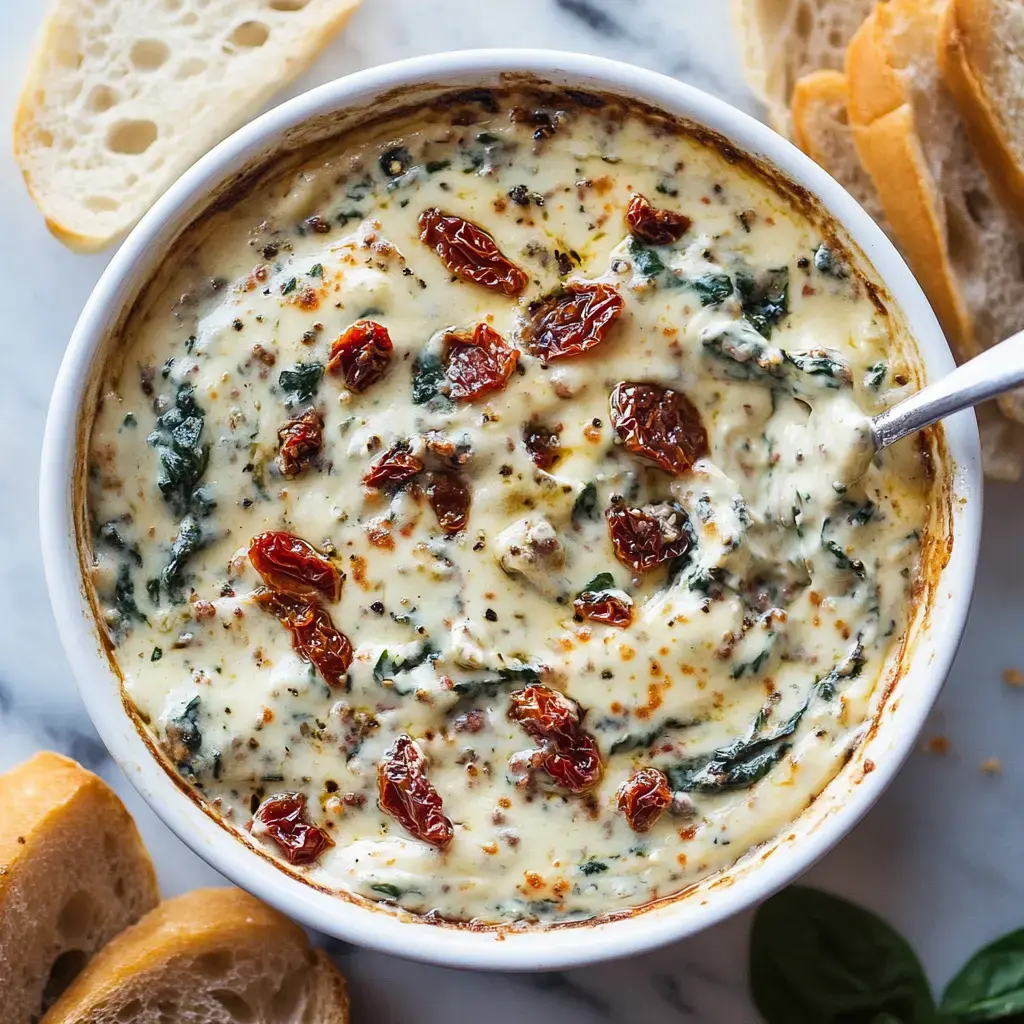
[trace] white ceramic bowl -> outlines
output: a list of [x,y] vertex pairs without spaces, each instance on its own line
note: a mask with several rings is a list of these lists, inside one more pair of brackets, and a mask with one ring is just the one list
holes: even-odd
[[968,612],[978,549],[981,517],[981,482],[977,430],[969,412],[945,424],[951,479],[951,552],[904,671],[876,718],[874,729],[841,773],[786,834],[678,900],[618,919],[544,930],[481,932],[429,924],[410,916],[336,897],[307,885],[247,847],[203,811],[150,752],[122,704],[119,684],[102,647],[83,585],[76,539],[73,476],[80,464],[78,450],[89,415],[86,398],[101,346],[178,235],[228,183],[282,149],[334,133],[368,113],[380,114],[389,103],[445,88],[499,85],[505,74],[532,75],[553,85],[597,89],[639,99],[715,130],[743,151],[768,161],[821,200],[875,267],[918,345],[926,375],[933,379],[951,370],[953,361],[933,313],[911,273],[881,231],[839,185],[788,142],[738,110],[680,82],[632,66],[570,53],[507,50],[460,52],[410,60],[358,73],[303,94],[253,121],[210,152],[177,181],[137,226],[112,260],[85,307],[64,358],[51,402],[43,450],[40,515],[46,576],[59,631],[87,707],[101,737],[133,784],[172,830],[196,852],[229,878],[308,926],[361,945],[420,960],[463,967],[522,970],[560,968],[639,952],[692,934],[760,900],[792,880],[844,836],[884,790],[912,746],[952,662]]

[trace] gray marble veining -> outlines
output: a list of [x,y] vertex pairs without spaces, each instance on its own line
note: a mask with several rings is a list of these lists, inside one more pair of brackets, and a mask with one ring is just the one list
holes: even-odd
[[[952,749],[944,758],[917,752],[882,801],[840,846],[809,873],[808,879],[881,910],[910,936],[936,982],[944,982],[969,951],[1001,931],[1024,924],[1024,828],[1018,795],[1024,783],[1024,751],[1018,737],[1024,718],[1024,689],[1009,688],[999,678],[1004,667],[1024,664],[1024,547],[1015,531],[1024,488],[1001,486],[990,489],[979,585],[968,633],[927,734],[949,735]],[[37,485],[41,434],[52,381],[78,312],[108,257],[71,255],[50,237],[24,191],[7,147],[0,150],[0,201],[4,215],[1,344],[7,357],[0,383],[0,462],[5,478],[0,507],[0,770],[44,746],[63,750],[109,779],[126,799],[156,860],[165,894],[221,880],[163,827],[113,765],[88,722],[57,639],[43,581],[37,529]],[[386,1024],[519,1024],[523,1019],[576,1024],[756,1024],[744,987],[748,914],[690,940],[635,959],[558,974],[504,977],[430,968],[333,942],[329,947],[352,979],[358,1020]],[[421,53],[478,46],[532,46],[580,50],[625,60],[685,79],[751,111],[757,109],[740,79],[725,0],[517,0],[367,0],[346,32],[289,94],[360,68]],[[0,109],[9,124],[22,67],[42,15],[41,6],[0,0],[5,29],[0,39]],[[1001,774],[983,774],[978,765],[994,755],[1002,760]]]

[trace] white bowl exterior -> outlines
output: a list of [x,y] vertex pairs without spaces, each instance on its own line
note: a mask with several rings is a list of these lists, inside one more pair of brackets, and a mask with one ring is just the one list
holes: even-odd
[[310,927],[367,947],[423,961],[468,968],[531,970],[562,968],[640,952],[692,934],[764,898],[791,881],[840,840],[883,792],[915,741],[953,660],[967,618],[980,539],[981,475],[977,429],[971,412],[946,420],[946,441],[953,467],[952,512],[954,543],[929,616],[898,686],[898,699],[887,702],[869,744],[874,771],[834,780],[769,857],[681,899],[623,919],[564,928],[495,933],[436,926],[347,901],[318,890],[285,873],[216,823],[180,788],[148,749],[122,704],[119,682],[104,653],[84,590],[76,544],[72,488],[81,400],[103,340],[151,271],[153,253],[164,253],[218,184],[274,145],[295,125],[347,108],[370,105],[376,96],[402,86],[498,86],[502,73],[531,73],[556,85],[597,89],[636,98],[716,130],[742,150],[766,160],[818,197],[865,253],[903,313],[930,380],[946,374],[955,365],[936,320],[914,277],[883,233],[840,186],[806,156],[767,127],[725,103],[673,79],[628,65],[584,55],[536,50],[461,51],[404,61],[355,74],[314,89],[268,112],[221,143],[183,175],[152,208],[116,253],[86,304],[61,365],[48,416],[42,456],[40,522],[47,583],[60,634],[88,710],[101,737],[129,779],[168,826],[198,854],[233,881]]

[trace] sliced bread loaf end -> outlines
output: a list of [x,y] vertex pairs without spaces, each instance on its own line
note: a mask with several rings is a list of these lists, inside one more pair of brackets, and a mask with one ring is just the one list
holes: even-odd
[[939,58],[945,82],[959,107],[965,129],[994,186],[1007,206],[1024,219],[1024,7],[1016,0],[951,0],[945,13],[940,34]]
[[[954,103],[942,85],[937,64],[937,40],[946,0],[892,0],[875,10],[849,44],[846,75],[850,84],[850,118],[859,157],[873,180],[895,238],[934,306],[947,334],[964,359],[988,348],[1020,328],[1019,310],[1024,307],[1024,277],[1021,273],[1022,236],[1015,220],[1001,205],[971,147]],[[1009,417],[1024,423],[1024,395],[1019,391],[1000,399],[1000,406]]]
[[876,189],[861,165],[854,146],[848,115],[848,86],[844,73],[829,70],[814,72],[800,79],[794,89],[792,112],[795,140],[798,146],[843,185],[878,224],[889,231]]
[[257,1020],[266,1024],[347,1024],[350,1015],[346,983],[326,954],[311,949],[302,928],[242,890],[227,888],[195,891],[164,902],[109,944],[89,965],[46,1015],[42,1024],[200,1024],[234,1024]]
[[101,779],[59,754],[43,752],[0,777],[0,1019],[6,1024],[31,1024],[104,944],[155,906],[158,899],[156,876],[133,821],[116,794]]
[[803,76],[817,69],[842,69],[847,41],[872,8],[874,0],[733,0],[733,18],[742,53],[746,76],[750,87],[766,106],[772,127],[789,137],[792,133],[791,104],[795,84]]
[[16,112],[13,147],[28,188],[54,234],[71,247],[85,251],[101,249],[123,235],[185,169],[265,103],[273,93],[307,67],[357,6],[358,0],[137,0],[115,3],[92,0],[56,0],[35,49]]

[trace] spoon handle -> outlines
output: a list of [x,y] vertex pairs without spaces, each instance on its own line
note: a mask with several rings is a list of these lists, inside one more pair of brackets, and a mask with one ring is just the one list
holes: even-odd
[[949,415],[997,396],[1024,384],[1024,331],[1021,331],[956,368],[943,378],[925,387],[872,419],[871,432],[877,450],[885,448],[906,435],[916,432]]

